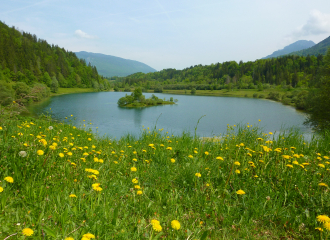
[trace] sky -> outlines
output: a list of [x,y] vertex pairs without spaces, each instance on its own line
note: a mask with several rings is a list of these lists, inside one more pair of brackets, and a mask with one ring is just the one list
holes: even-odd
[[51,44],[57,45],[73,52],[85,51],[110,55],[142,62],[158,70],[170,68],[181,69],[200,64],[207,65],[214,63],[229,61],[252,61],[266,56],[298,40],[311,40],[317,43],[330,36],[330,0],[324,0],[178,0],[52,0],[9,0],[0,2],[0,20],[10,26],[14,26],[22,31],[31,33]]

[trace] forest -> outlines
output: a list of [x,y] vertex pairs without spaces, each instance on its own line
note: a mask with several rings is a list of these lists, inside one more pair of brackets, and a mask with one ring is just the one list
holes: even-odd
[[19,30],[14,27],[10,27],[0,21],[0,104],[5,105],[15,99],[20,99],[22,104],[28,101],[38,101],[42,98],[49,96],[49,91],[56,92],[58,87],[67,88],[77,87],[80,88],[93,88],[97,90],[105,90],[110,88],[109,81],[98,74],[96,67],[86,63],[84,59],[78,59],[75,53],[66,50],[56,45],[50,45],[46,41],[39,38],[34,34],[27,33]]

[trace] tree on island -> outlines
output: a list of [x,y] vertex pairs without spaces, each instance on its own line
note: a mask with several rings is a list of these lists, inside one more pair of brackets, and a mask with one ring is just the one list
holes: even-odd
[[136,88],[132,93],[131,95],[125,95],[125,97],[121,97],[117,102],[118,106],[123,107],[142,107],[159,105],[164,104],[174,104],[174,102],[178,102],[176,98],[174,101],[173,103],[173,98],[167,101],[164,100],[159,98],[153,94],[150,98],[146,99],[144,94],[143,96],[141,88]]

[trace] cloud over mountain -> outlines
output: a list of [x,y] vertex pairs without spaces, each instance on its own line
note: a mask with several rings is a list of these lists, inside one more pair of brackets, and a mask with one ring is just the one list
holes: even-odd
[[74,34],[76,36],[80,38],[93,39],[99,38],[96,36],[90,35],[86,33],[81,30],[76,30]]

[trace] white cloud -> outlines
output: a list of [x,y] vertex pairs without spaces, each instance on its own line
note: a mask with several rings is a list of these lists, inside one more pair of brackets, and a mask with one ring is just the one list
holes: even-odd
[[295,31],[291,34],[292,37],[297,38],[304,36],[314,36],[323,34],[330,33],[330,14],[326,14],[321,12],[317,10],[313,10],[310,14],[310,16],[306,23],[300,27]]
[[90,35],[86,33],[81,30],[76,30],[74,34],[76,34],[74,35],[80,38],[95,39],[99,37],[96,36]]

